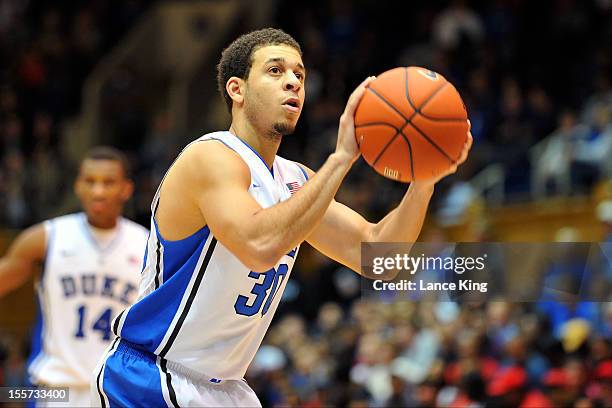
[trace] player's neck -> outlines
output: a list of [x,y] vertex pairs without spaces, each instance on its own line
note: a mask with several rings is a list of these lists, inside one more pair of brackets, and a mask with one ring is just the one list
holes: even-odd
[[111,230],[117,227],[117,218],[110,219],[106,220],[100,220],[94,219],[88,216],[87,217],[87,223],[92,227],[101,230]]
[[263,134],[246,121],[241,122],[237,121],[233,121],[229,131],[246,143],[258,154],[259,154],[266,164],[268,168],[272,168],[274,160],[279,148],[282,137],[272,137],[269,135]]

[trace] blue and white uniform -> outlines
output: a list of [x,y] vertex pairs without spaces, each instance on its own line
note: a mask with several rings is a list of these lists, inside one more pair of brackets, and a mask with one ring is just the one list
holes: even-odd
[[[123,312],[113,323],[116,339],[94,373],[95,382],[92,386],[92,401],[102,406],[218,406],[259,405],[259,400],[242,379],[268,328],[283,293],[298,251],[298,246],[281,258],[273,269],[266,271],[252,271],[215,238],[207,226],[179,241],[166,241],[160,233],[154,217],[160,198],[159,188],[152,203],[151,233],[148,243],[138,301]],[[241,157],[251,170],[251,182],[248,192],[264,209],[287,199],[308,180],[305,171],[296,163],[276,156],[272,169],[268,168],[261,157],[244,142],[229,132],[215,132],[202,137],[191,143],[222,143]]]
[[127,219],[119,218],[116,229],[104,231],[106,242],[101,244],[96,237],[99,231],[88,224],[84,213],[76,213],[49,220],[44,223],[47,249],[42,275],[37,283],[38,303],[39,309],[32,342],[32,351],[29,361],[28,371],[30,383],[42,386],[70,386],[70,405],[79,406],[90,403],[89,386],[92,371],[114,337],[111,332],[111,320],[137,298],[143,252],[149,231]]

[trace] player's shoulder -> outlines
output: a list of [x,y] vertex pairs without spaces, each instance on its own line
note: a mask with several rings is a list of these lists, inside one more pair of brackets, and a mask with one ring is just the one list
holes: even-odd
[[58,228],[62,229],[74,227],[74,228],[78,228],[80,224],[82,224],[85,219],[85,214],[82,212],[75,212],[51,218],[41,222],[48,234],[49,232]]
[[145,238],[148,237],[149,231],[148,229],[141,225],[129,219],[122,217],[121,216],[122,227],[126,229],[129,233],[139,236],[141,236]]
[[227,178],[231,178],[235,176],[242,178],[250,177],[250,171],[248,165],[237,151],[230,136],[229,132],[214,132],[205,135],[188,144],[176,160],[176,167],[179,173],[187,177],[187,179],[194,177],[198,179],[208,180],[219,177]]
[[58,223],[73,222],[77,222],[84,216],[84,212],[74,212],[76,213],[72,213],[66,214],[51,218],[45,221],[46,222]]

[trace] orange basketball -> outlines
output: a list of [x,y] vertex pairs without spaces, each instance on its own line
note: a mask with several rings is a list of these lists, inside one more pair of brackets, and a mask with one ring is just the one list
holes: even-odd
[[380,174],[388,178],[404,182],[435,177],[447,170],[458,160],[467,138],[468,125],[466,108],[455,87],[441,75],[428,69],[417,67],[398,67],[382,73],[369,85],[355,113],[355,135],[361,152],[365,160]]

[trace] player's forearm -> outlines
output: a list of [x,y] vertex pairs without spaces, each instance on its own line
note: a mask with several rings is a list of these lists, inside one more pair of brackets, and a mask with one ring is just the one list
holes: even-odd
[[32,273],[33,266],[25,262],[20,262],[16,260],[8,258],[0,258],[0,298],[22,285],[29,277]]
[[296,193],[290,199],[271,207],[259,211],[253,219],[252,235],[258,242],[257,246],[273,265],[283,255],[305,240],[306,237],[320,221],[328,208],[341,183],[351,166],[352,160],[334,152],[316,174]]
[[434,190],[433,184],[424,184],[412,183],[398,206],[373,227],[369,238],[370,242],[405,242],[412,243],[416,241],[419,235],[423,225],[429,203]]

